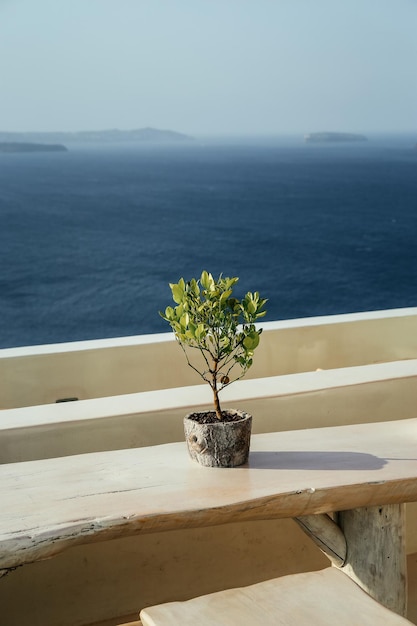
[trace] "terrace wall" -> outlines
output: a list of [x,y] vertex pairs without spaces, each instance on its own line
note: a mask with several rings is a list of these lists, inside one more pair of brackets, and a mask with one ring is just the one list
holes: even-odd
[[[81,400],[200,384],[200,380],[187,365],[171,332],[163,334],[0,350],[0,410],[51,403],[67,398],[77,398]],[[417,358],[417,308],[341,315],[262,323],[264,331],[253,366],[247,375],[247,379],[266,377],[327,369]]]
[[[189,411],[211,403],[210,391],[184,363],[170,334],[60,346],[0,350],[1,417],[0,422],[0,462],[14,462],[100,450],[158,444],[182,439],[182,417]],[[328,561],[292,520],[275,520],[146,535],[75,547],[52,559],[20,568],[0,580],[0,620],[7,615],[7,626],[82,626],[89,624],[112,626],[117,616],[135,616],[141,607],[160,602],[180,599],[295,572],[327,567]],[[417,402],[417,308],[393,311],[264,324],[265,334],[250,376],[223,391],[223,406],[242,408],[254,414],[254,433],[415,417]],[[411,571],[417,571],[417,505],[407,505],[407,549]],[[417,618],[416,594],[411,587],[410,616]],[[77,396],[79,401],[54,404],[56,399]]]

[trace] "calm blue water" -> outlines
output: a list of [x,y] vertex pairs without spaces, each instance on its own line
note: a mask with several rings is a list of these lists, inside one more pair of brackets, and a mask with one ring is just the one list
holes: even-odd
[[188,145],[145,147],[71,147],[69,153],[0,154],[0,347],[48,343],[166,331],[170,329],[156,313],[170,303],[168,283],[200,274],[201,270],[240,276],[241,291],[256,290],[269,299],[267,320],[409,306],[417,305],[417,152],[414,137],[377,138],[361,144],[307,145],[300,138],[263,141],[196,142]]

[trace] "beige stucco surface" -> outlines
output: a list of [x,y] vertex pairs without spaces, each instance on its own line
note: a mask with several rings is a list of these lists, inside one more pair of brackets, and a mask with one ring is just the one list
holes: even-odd
[[[171,333],[34,347],[0,350],[0,409],[51,403],[63,398],[87,399],[197,384],[202,382],[187,365],[183,356]],[[248,379],[287,374],[383,362],[417,358],[417,308],[343,315],[263,323],[264,331],[253,366],[247,375]]]
[[[0,459],[0,463],[108,449],[149,445],[182,439],[182,417],[190,407],[206,405],[210,400],[209,392],[182,361],[182,354],[170,335],[150,337],[0,351]],[[56,558],[18,569],[0,580],[0,604],[7,626],[83,626],[115,616],[133,614],[143,606],[250,583],[284,574],[325,567],[328,561],[291,520],[240,524],[140,536],[73,548]],[[404,310],[265,324],[263,339],[249,377],[224,391],[225,405],[240,407],[254,414],[254,433],[338,424],[399,419],[417,416],[417,309]],[[417,552],[417,505],[408,505],[407,548],[412,560]],[[79,402],[55,404],[56,398],[79,397]],[[166,387],[170,392],[154,391]]]
[[[87,452],[143,446],[183,440],[182,419],[189,411],[210,407],[211,397],[207,384],[74,402],[27,407],[2,411],[0,423],[0,463],[12,462]],[[417,360],[412,360],[239,381],[223,391],[223,405],[230,408],[242,408],[254,415],[253,432],[258,433],[333,425],[408,418],[414,417],[417,404]]]

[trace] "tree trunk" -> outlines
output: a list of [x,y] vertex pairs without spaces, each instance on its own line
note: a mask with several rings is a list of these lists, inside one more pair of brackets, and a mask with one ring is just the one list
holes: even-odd
[[348,548],[347,552],[348,556],[346,564],[341,568],[344,572],[380,603],[400,615],[406,615],[407,591],[406,574],[405,525],[405,504],[392,504],[390,505],[366,507],[339,512],[339,524],[346,538]]
[[217,381],[217,374],[218,362],[214,360],[214,368],[212,372],[212,387],[214,400],[214,404],[216,415],[219,420],[222,420],[222,413],[218,394]]

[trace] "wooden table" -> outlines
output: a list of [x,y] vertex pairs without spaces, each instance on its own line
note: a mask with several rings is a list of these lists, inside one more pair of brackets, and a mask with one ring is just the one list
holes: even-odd
[[[142,533],[215,525],[238,521],[293,517],[308,532],[333,561],[381,602],[400,613],[405,613],[406,585],[404,530],[404,502],[417,501],[417,419],[253,435],[249,464],[243,467],[231,469],[204,468],[189,460],[183,442],[146,448],[104,452],[4,465],[0,467],[0,575],[22,565],[53,556],[74,545]],[[339,512],[333,522],[331,512]]]

